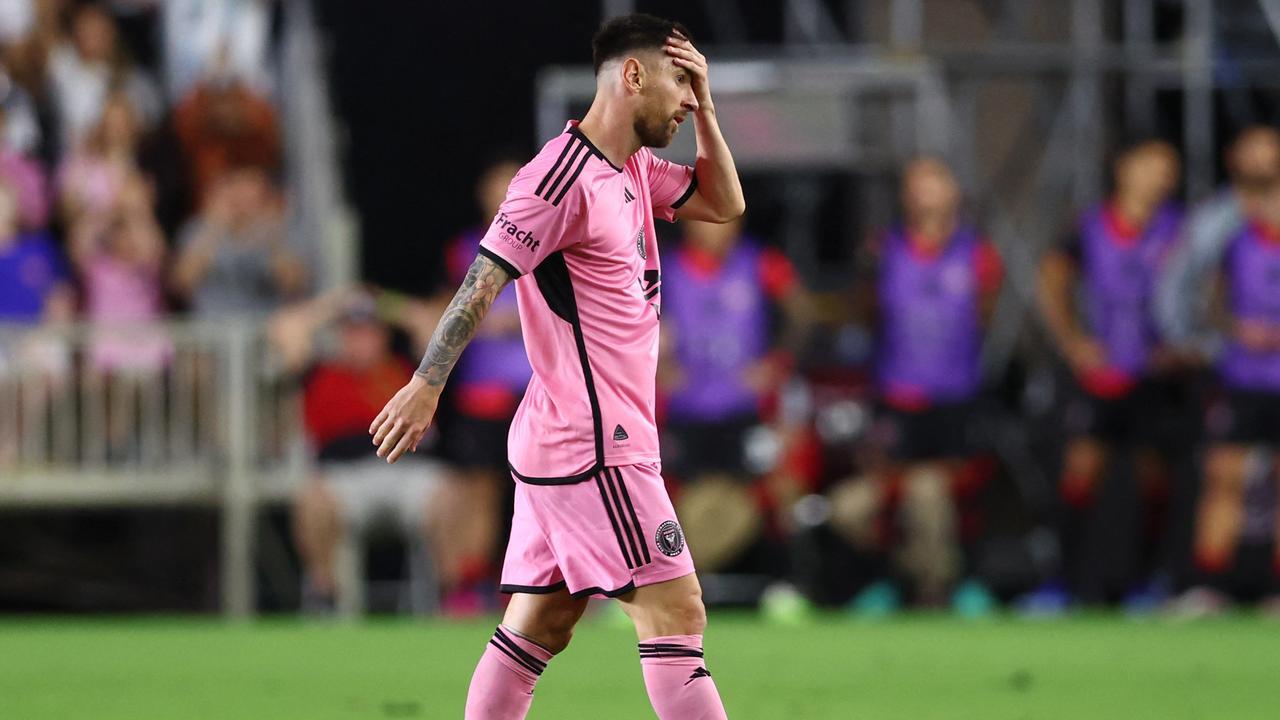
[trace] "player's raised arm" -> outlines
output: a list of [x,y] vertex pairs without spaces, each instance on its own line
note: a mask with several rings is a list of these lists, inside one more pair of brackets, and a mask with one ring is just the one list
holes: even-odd
[[433,419],[444,384],[463,350],[474,336],[480,323],[499,294],[511,279],[511,275],[492,259],[481,253],[472,264],[462,284],[436,327],[420,365],[410,381],[390,399],[369,428],[379,456],[393,463],[407,451],[415,449]]
[[697,153],[695,172],[698,184],[695,192],[676,212],[676,217],[720,223],[727,222],[742,215],[745,210],[745,200],[732,155],[719,128],[709,86],[707,60],[688,39],[677,32],[668,39],[665,50],[676,66],[686,72],[698,106],[694,110]]

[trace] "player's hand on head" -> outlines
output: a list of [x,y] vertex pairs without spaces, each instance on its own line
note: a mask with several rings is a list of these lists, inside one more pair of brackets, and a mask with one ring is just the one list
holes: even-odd
[[709,107],[711,102],[708,75],[708,66],[706,58],[695,47],[687,37],[674,30],[672,35],[668,37],[665,51],[672,59],[674,64],[690,72],[690,80],[694,94],[700,106]]
[[369,431],[377,448],[376,455],[392,464],[406,452],[416,451],[418,445],[431,423],[438,404],[440,387],[429,385],[420,375],[416,375],[390,399],[370,426]]

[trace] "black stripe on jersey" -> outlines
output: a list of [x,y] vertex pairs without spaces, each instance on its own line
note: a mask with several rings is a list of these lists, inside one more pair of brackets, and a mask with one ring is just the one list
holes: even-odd
[[482,246],[478,249],[478,254],[486,257],[497,265],[513,279],[520,277],[523,274],[509,262],[503,258],[487,248]]
[[573,174],[565,184],[553,202],[553,206],[558,206],[560,202],[568,191],[573,185],[581,173],[590,157],[590,155],[584,155],[582,159]]
[[559,167],[561,163],[570,149],[575,143],[572,138],[564,144],[565,145],[555,163],[541,181],[534,194],[541,196],[546,185]]
[[649,564],[652,560],[645,539],[646,535],[642,529],[641,525],[631,499],[623,481],[622,473],[619,468],[612,468],[628,512],[630,516],[637,535],[640,541],[640,546],[643,550],[644,564]]
[[605,154],[597,148],[587,136],[581,131],[579,127],[575,126],[570,128],[567,132],[573,135],[583,142],[592,153],[607,163],[617,172],[621,173],[623,168],[613,164]]
[[499,627],[495,631],[494,637],[528,664],[534,667],[536,672],[540,674],[546,667],[546,663],[531,654],[512,640]]
[[673,210],[678,209],[684,205],[690,198],[696,190],[698,185],[698,179],[695,172],[691,178],[690,184],[684,193],[670,206]]
[[616,469],[606,467],[603,472],[613,503],[618,515],[619,521],[631,550],[631,556],[635,561],[637,567],[641,566],[641,555],[639,547],[643,547],[643,537],[637,547],[636,537],[639,533],[638,523],[629,522],[623,508],[619,492],[615,484]]
[[645,300],[650,300],[660,292],[660,287],[654,287],[647,292],[644,296]]
[[564,178],[568,175],[581,155],[583,164],[591,156],[585,145],[578,143],[574,143],[575,146],[567,161],[562,166],[559,173],[547,189],[545,193],[538,193],[545,200],[550,201]]
[[579,356],[586,391],[592,414],[595,462],[586,470],[575,475],[563,477],[533,477],[523,475],[508,463],[514,476],[524,482],[536,485],[549,485],[572,484],[590,480],[604,467],[604,437],[601,410],[576,304],[576,298],[563,252],[558,250],[543,260],[533,272],[538,288],[549,308],[560,318],[571,324]]
[[636,565],[632,562],[632,556],[628,554],[626,543],[623,538],[623,534],[611,503],[603,481],[599,473],[595,479],[606,513],[611,524],[622,555],[629,569],[635,569]]

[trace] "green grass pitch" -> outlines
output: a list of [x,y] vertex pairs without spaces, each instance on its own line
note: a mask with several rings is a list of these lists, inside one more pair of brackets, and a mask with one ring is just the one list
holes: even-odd
[[[800,627],[764,624],[751,615],[713,614],[707,638],[708,664],[734,719],[1019,720],[1135,718],[1241,720],[1280,717],[1280,624],[1243,616],[1190,624],[1128,620],[1111,615],[1052,621],[1001,620],[975,623],[922,615],[871,624],[828,615]],[[207,619],[8,619],[0,620],[0,717],[6,720],[93,719],[265,720],[347,718],[460,718],[470,672],[493,629],[493,621],[454,623],[377,619],[353,625],[275,619],[235,625]],[[653,717],[645,696],[632,632],[607,616],[585,620],[569,650],[554,661],[539,684],[530,719],[602,718],[624,720]]]

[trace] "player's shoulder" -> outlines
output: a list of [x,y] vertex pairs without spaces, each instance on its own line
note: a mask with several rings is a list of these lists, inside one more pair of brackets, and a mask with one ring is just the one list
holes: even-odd
[[508,195],[539,199],[555,207],[577,207],[577,200],[590,194],[592,188],[602,167],[608,167],[606,158],[588,139],[573,127],[547,142],[534,158],[519,171],[509,187]]

